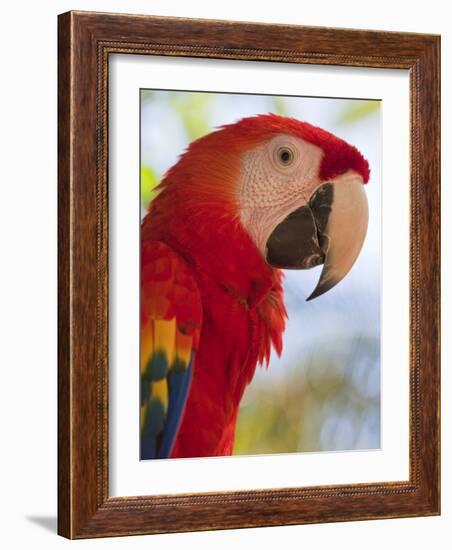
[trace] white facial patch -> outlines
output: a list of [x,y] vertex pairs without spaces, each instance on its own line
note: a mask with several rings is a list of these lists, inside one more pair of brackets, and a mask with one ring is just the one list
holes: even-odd
[[323,151],[318,147],[299,138],[289,135],[277,135],[265,143],[261,144],[244,155],[242,161],[239,188],[240,219],[244,227],[249,233],[260,251],[264,255],[267,240],[274,228],[293,211],[306,204],[316,188],[322,183],[318,176],[323,155]]

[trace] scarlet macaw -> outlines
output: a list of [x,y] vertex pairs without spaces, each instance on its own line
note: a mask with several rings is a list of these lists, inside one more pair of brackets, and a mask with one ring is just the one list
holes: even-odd
[[283,334],[287,317],[282,284],[282,269],[305,269],[324,264],[319,282],[309,299],[319,296],[337,284],[350,270],[360,251],[366,234],[368,216],[367,201],[363,186],[369,180],[369,164],[357,149],[330,133],[304,122],[271,114],[246,118],[217,130],[195,141],[165,175],[142,223],[141,242],[141,458],[187,457],[232,455],[237,414],[243,392],[252,379],[257,365],[268,363],[272,348],[281,355]]

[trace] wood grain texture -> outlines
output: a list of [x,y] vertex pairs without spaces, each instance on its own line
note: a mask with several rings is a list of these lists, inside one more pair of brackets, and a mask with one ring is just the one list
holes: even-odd
[[[69,186],[71,179],[70,161],[71,155],[71,128],[70,115],[71,109],[70,52],[70,32],[59,32],[58,39],[58,118],[59,122],[58,129],[58,512],[58,532],[69,534],[71,530],[70,523],[70,514],[64,512],[71,509],[71,470],[70,449],[71,427],[70,394],[71,351],[70,338],[70,303],[71,299],[70,286],[70,196]],[[65,13],[60,20],[60,25],[68,26],[70,15]]]
[[[440,306],[439,253],[440,174],[439,153],[439,37],[430,35],[214,21],[127,15],[71,12],[59,16],[59,122],[58,141],[59,231],[58,266],[59,315],[58,319],[59,401],[58,531],[63,537],[74,538],[262,526],[438,514],[440,505],[439,462],[439,325]],[[406,482],[200,494],[146,497],[108,497],[108,102],[108,56],[112,53],[183,56],[406,69],[410,71],[411,133],[410,307],[410,480]]]

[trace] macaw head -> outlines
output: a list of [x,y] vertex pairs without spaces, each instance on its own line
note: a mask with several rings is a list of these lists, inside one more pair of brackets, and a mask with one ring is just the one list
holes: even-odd
[[200,201],[207,203],[215,197],[230,208],[265,260],[272,267],[286,269],[307,269],[324,264],[318,283],[308,300],[325,293],[343,279],[353,265],[363,245],[368,225],[368,206],[363,184],[367,183],[370,171],[368,163],[356,148],[330,133],[305,122],[271,114],[249,117],[228,125],[192,143],[174,170],[184,172],[186,181],[197,182],[192,190]]

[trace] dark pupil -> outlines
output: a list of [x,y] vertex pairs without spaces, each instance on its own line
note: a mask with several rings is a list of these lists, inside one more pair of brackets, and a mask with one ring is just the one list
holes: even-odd
[[285,163],[289,162],[291,158],[291,154],[290,153],[288,150],[283,150],[282,152],[281,150],[280,157],[282,162]]

